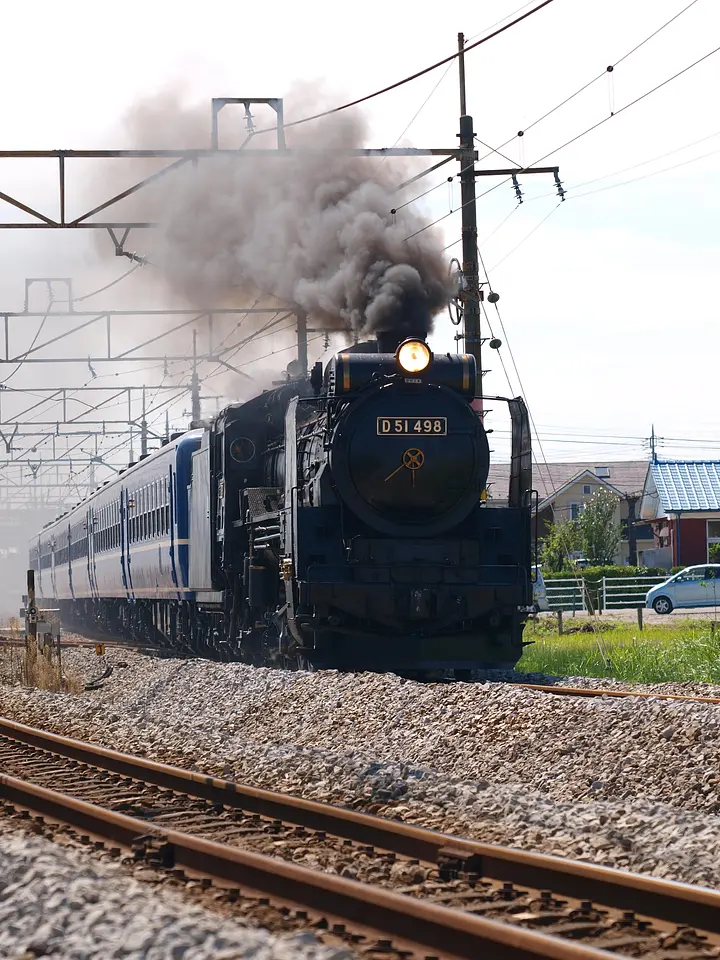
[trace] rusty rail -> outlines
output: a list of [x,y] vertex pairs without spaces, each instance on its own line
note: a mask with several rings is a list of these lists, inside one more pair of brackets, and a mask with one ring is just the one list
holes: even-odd
[[598,688],[588,688],[533,684],[527,683],[513,683],[512,686],[563,696],[584,697],[603,697],[620,698],[631,697],[647,699],[658,699],[715,704],[720,704],[720,698],[703,697],[686,695],[657,693],[644,691],[640,692]]
[[329,921],[343,921],[362,931],[391,938],[399,946],[453,960],[470,960],[489,955],[496,960],[607,960],[607,952],[474,916],[327,873],[318,872],[281,860],[219,844],[128,817],[12,777],[0,776],[0,794],[6,802],[71,826],[104,842],[114,843],[127,848],[138,848],[138,841],[151,838],[162,847],[163,864],[188,873],[213,878],[241,890],[268,895],[275,901],[309,910]]
[[0,718],[0,735],[64,757],[143,782],[233,808],[325,832],[424,862],[454,864],[460,869],[490,879],[556,892],[564,896],[591,901],[665,921],[697,927],[715,934],[720,933],[720,892],[698,887],[641,876],[579,862],[469,840],[317,802],[273,792],[158,763],[61,736]]

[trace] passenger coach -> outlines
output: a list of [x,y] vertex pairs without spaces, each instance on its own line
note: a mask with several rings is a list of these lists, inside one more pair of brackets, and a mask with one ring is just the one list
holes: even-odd
[[62,621],[67,625],[79,620],[94,622],[111,632],[155,626],[168,635],[176,632],[176,625],[170,623],[169,604],[157,601],[192,599],[188,577],[188,489],[191,479],[192,453],[199,448],[203,430],[195,430],[175,438],[130,467],[63,516],[46,526],[30,547],[30,565],[36,572],[37,597],[59,602]]

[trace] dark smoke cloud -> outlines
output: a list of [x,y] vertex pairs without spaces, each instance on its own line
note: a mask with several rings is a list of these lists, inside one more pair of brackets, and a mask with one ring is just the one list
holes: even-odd
[[[447,270],[440,238],[429,229],[410,240],[406,239],[426,224],[412,205],[392,214],[404,199],[394,189],[408,168],[395,161],[343,156],[336,152],[361,147],[368,141],[365,122],[356,115],[343,114],[286,131],[289,149],[297,152],[281,158],[269,157],[257,151],[273,147],[273,135],[258,136],[242,157],[217,156],[183,168],[131,202],[143,204],[142,216],[157,219],[163,226],[150,251],[172,292],[197,305],[268,297],[306,309],[315,327],[363,335],[377,331],[400,330],[413,335],[430,331],[433,316],[445,305],[448,293]],[[207,146],[208,107],[182,107],[178,97],[166,94],[137,106],[128,117],[126,135],[134,147]],[[306,99],[293,112],[301,116],[318,108]]]

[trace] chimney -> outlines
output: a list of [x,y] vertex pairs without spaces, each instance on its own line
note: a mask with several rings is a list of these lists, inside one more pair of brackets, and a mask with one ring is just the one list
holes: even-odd
[[[388,331],[377,331],[376,336],[378,344],[378,353],[395,353],[399,344],[413,335],[397,329]],[[425,342],[426,334],[420,333],[416,338]]]

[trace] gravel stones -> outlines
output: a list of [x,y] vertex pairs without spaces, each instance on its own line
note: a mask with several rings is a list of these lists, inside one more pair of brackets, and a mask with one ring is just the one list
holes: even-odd
[[[100,689],[72,696],[0,686],[0,714],[122,750],[314,799],[326,800],[477,838],[720,888],[720,706],[676,701],[556,697],[503,684],[420,685],[391,675],[286,672],[198,661],[156,660],[123,651],[110,651],[105,660],[115,668]],[[65,669],[89,678],[100,675],[104,662],[85,650],[66,652]]]
[[191,905],[167,890],[149,890],[147,885],[125,877],[120,868],[98,863],[67,848],[52,844],[45,839],[4,832],[0,837],[0,957],[22,960],[49,955],[77,960],[109,960],[116,957],[131,960],[240,960],[247,957],[256,960],[353,960],[349,951],[324,947],[310,933],[278,937],[261,930],[247,929],[232,921]]

